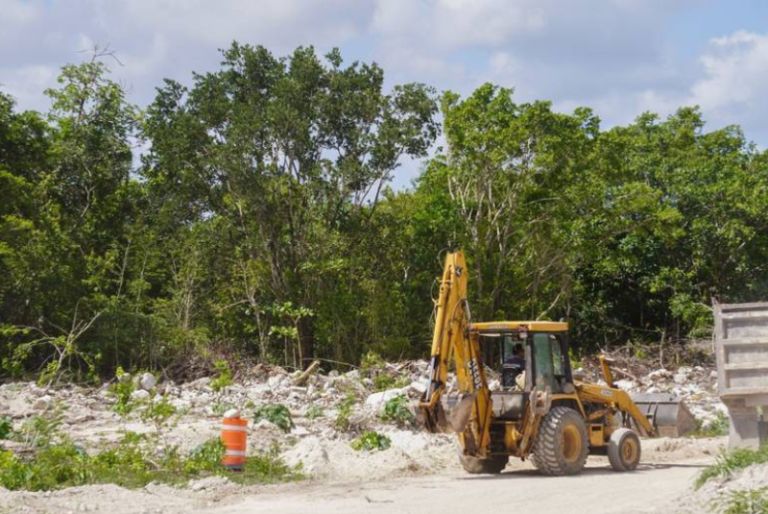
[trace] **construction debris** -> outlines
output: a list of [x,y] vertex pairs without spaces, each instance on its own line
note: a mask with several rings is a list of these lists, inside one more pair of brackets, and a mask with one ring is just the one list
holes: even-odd
[[[237,382],[216,392],[209,377],[182,384],[167,381],[153,384],[147,375],[120,380],[135,385],[131,398],[137,401],[164,398],[175,407],[178,416],[174,428],[164,435],[169,445],[178,445],[182,451],[190,451],[209,439],[218,436],[222,418],[237,413],[249,420],[248,454],[277,449],[285,462],[291,466],[300,465],[307,476],[325,480],[378,480],[391,477],[442,472],[458,472],[453,436],[426,434],[415,428],[382,420],[380,414],[387,402],[401,395],[412,401],[422,394],[428,365],[424,360],[387,365],[376,373],[388,375],[385,381],[380,376],[376,382],[399,385],[377,392],[371,375],[357,370],[341,373],[334,370],[323,374],[316,365],[311,372],[289,372],[279,367],[259,366],[248,380]],[[102,447],[118,441],[125,430],[150,434],[154,427],[136,414],[121,417],[114,409],[117,401],[108,384],[96,388],[68,385],[49,390],[30,382],[0,385],[0,417],[10,417],[16,430],[34,416],[53,413],[60,417],[62,430],[77,444],[87,449]],[[616,383],[630,392],[655,393],[664,392],[684,397],[700,424],[706,427],[726,411],[715,395],[716,379],[711,368],[685,367],[674,369],[640,370],[635,366],[629,373],[638,380],[625,378]],[[718,440],[680,440],[659,439],[646,444],[644,458],[663,462],[675,458],[717,454]],[[267,419],[253,423],[253,414],[260,406],[282,404],[289,410],[293,425],[287,433]],[[391,440],[391,447],[385,451],[361,452],[353,450],[349,443],[365,431],[377,431]],[[189,484],[189,494],[217,494],[222,479],[205,479]],[[498,378],[492,370],[487,370],[490,381]],[[10,449],[13,445],[1,440],[0,445]],[[0,492],[0,496],[19,494]],[[452,376],[448,383],[456,384]]]

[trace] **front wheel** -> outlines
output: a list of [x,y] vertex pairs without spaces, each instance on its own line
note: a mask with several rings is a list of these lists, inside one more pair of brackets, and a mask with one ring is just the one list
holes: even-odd
[[639,437],[634,431],[626,428],[619,428],[611,434],[607,447],[607,453],[611,467],[616,471],[631,471],[637,468],[640,461],[641,453],[641,446]]
[[556,476],[577,474],[584,468],[588,454],[588,439],[586,427],[582,417],[576,410],[563,406],[556,406],[541,421],[533,448],[532,463],[543,474]]
[[509,456],[495,456],[489,459],[483,459],[459,453],[459,459],[465,471],[471,474],[498,474],[502,472],[508,463],[509,460]]

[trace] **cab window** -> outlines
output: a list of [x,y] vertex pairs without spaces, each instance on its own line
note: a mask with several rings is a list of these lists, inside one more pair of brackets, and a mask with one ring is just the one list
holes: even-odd
[[555,335],[548,333],[533,333],[533,340],[534,365],[535,373],[535,380],[534,387],[538,390],[545,390],[548,386],[552,392],[560,392],[560,384],[559,379],[565,376],[565,367],[562,354],[560,341]]

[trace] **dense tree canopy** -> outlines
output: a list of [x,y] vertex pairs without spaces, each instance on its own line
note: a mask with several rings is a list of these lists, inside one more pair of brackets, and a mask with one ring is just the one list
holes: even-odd
[[[390,358],[426,355],[435,279],[441,270],[440,254],[450,247],[463,246],[469,261],[473,315],[477,318],[567,319],[572,323],[576,348],[587,350],[635,341],[680,341],[709,334],[711,300],[738,301],[768,299],[768,154],[758,151],[735,125],[707,132],[699,109],[685,107],[665,120],[645,112],[631,126],[602,129],[598,117],[586,107],[569,114],[554,111],[549,102],[516,103],[512,90],[486,84],[466,98],[416,83],[384,87],[384,71],[375,64],[345,63],[337,50],[323,57],[306,47],[280,59],[264,48],[235,44],[224,52],[219,71],[194,76],[190,88],[167,80],[146,110],[130,105],[99,59],[64,67],[48,113],[18,112],[12,98],[0,93],[0,351],[3,377],[38,371],[49,382],[71,372],[84,379],[122,367],[160,367],[177,374],[222,356],[301,367],[318,356],[332,363],[356,363],[369,350]],[[428,157],[418,179],[409,190],[393,191],[388,185],[405,159]],[[433,148],[441,129],[447,145]]]

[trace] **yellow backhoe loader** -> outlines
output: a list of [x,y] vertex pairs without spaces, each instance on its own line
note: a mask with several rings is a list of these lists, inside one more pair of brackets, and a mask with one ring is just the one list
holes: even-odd
[[[656,436],[668,416],[652,415],[660,409],[650,401],[639,407],[626,392],[614,386],[611,371],[605,359],[601,356],[605,386],[574,380],[568,354],[568,324],[563,322],[529,321],[473,322],[467,300],[467,271],[463,254],[459,251],[447,254],[438,296],[427,388],[418,405],[419,420],[428,432],[456,432],[460,448],[459,459],[468,473],[501,473],[511,457],[530,458],[535,467],[546,475],[567,475],[580,473],[590,453],[607,455],[613,470],[633,471],[640,461],[641,447],[639,435]],[[495,344],[502,346],[500,390],[489,390],[481,354],[481,344]],[[456,391],[448,391],[449,367],[452,359],[456,375]]]

